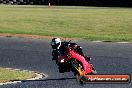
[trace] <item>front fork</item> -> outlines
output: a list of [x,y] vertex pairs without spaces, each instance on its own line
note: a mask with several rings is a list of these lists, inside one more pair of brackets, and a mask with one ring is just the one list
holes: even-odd
[[74,73],[74,75],[79,74],[77,75],[81,75],[80,76],[85,74],[85,71],[83,70],[83,66],[76,61],[74,60],[75,61],[71,61],[72,69],[72,70]]
[[[77,81],[81,84],[85,83],[87,79],[88,78],[85,78],[86,73],[85,72],[83,69],[82,65],[77,62],[78,61],[73,61],[72,64],[73,68],[74,66],[75,71],[74,72],[74,76],[76,76]],[[92,72],[88,75],[96,74],[97,74],[97,73],[92,64],[91,63],[92,68]]]
[[76,68],[76,72],[74,74],[77,80],[80,84],[84,84],[85,83],[84,79],[85,81],[84,74],[85,76],[85,71],[84,71],[82,66],[79,64],[78,68]]

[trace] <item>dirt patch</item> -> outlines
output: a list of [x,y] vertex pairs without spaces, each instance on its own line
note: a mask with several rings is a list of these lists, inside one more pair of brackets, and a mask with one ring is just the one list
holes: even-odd
[[0,34],[0,36],[7,37],[14,37],[25,38],[29,38],[40,39],[44,38],[45,39],[50,39],[51,40],[53,38],[58,37],[65,40],[80,40],[80,38],[67,38],[56,36],[52,37],[54,36],[44,36],[36,35],[22,34],[11,34],[7,33],[4,33]]

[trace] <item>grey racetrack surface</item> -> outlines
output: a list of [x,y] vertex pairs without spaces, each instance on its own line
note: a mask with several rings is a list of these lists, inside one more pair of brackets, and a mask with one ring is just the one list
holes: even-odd
[[[24,69],[42,72],[48,74],[48,78],[35,81],[25,81],[21,83],[0,86],[0,88],[132,88],[132,83],[126,84],[89,84],[81,85],[77,82],[75,78],[71,72],[62,74],[58,72],[57,66],[56,66],[55,62],[51,60],[51,52],[50,41],[45,39],[32,39],[16,38],[12,38],[0,37],[0,67],[9,67],[13,68]],[[76,42],[80,45],[84,47],[83,48],[84,53],[92,57],[93,58],[91,62],[94,66],[99,74],[128,74],[132,75],[132,44],[128,44],[110,43],[98,43],[82,41],[74,41]]]

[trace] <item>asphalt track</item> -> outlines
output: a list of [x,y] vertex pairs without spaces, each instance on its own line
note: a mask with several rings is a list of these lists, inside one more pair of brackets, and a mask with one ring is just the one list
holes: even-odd
[[[0,88],[132,88],[132,83],[126,84],[87,84],[81,85],[77,82],[75,78],[71,72],[65,73],[63,74],[59,73],[56,65],[54,61],[51,60],[51,52],[50,41],[46,39],[34,39],[16,38],[12,38],[0,37],[0,67],[6,67],[22,69],[37,71],[48,74],[48,78],[34,81],[24,81],[21,83],[6,85],[4,85],[0,86]],[[84,53],[92,57],[93,58],[91,62],[95,67],[98,73],[103,74],[128,74],[132,75],[132,44],[109,43],[102,43],[82,41],[74,41],[77,43],[82,46],[83,46],[83,49]]]

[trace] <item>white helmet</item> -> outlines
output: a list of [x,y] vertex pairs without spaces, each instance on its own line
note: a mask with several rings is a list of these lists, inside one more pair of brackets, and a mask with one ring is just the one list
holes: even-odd
[[59,49],[61,45],[61,41],[60,38],[53,38],[51,42],[51,45],[53,49]]

